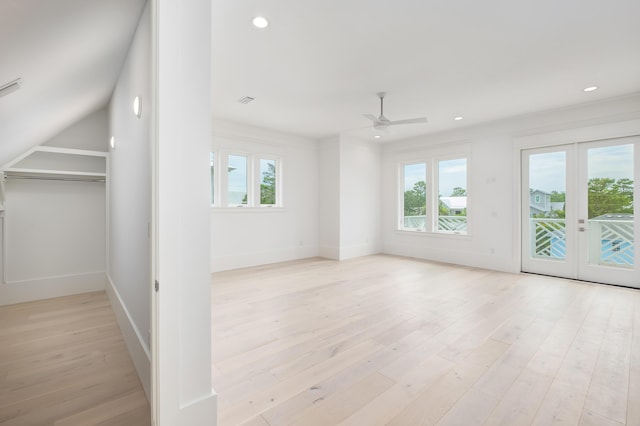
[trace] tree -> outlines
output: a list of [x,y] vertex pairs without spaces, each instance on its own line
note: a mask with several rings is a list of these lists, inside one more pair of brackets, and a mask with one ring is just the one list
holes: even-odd
[[553,202],[565,202],[566,196],[565,192],[559,192],[555,190],[553,190],[550,195],[550,201]]
[[276,204],[276,169],[274,163],[267,163],[268,169],[262,173],[262,181],[260,185],[260,203],[267,205],[272,204]]
[[588,217],[589,219],[606,214],[618,214],[633,213],[633,181],[626,178],[616,180],[612,178],[593,178],[588,181]]
[[451,195],[453,197],[462,196],[467,196],[466,189],[459,187],[454,187]]
[[426,181],[419,181],[415,183],[413,188],[404,192],[404,216],[418,216],[426,214]]

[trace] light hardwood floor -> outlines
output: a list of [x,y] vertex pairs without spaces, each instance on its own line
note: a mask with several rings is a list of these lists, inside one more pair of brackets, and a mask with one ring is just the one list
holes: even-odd
[[451,425],[640,425],[640,291],[523,274],[511,274],[381,255],[340,262],[315,259],[216,273],[212,279],[213,379],[219,398],[219,425],[376,425],[380,424],[403,425],[426,424]]
[[104,292],[98,292],[0,307],[0,426],[21,425],[27,426],[48,425],[62,426],[79,425],[105,425],[144,426],[150,424],[150,408],[127,351],[114,315]]

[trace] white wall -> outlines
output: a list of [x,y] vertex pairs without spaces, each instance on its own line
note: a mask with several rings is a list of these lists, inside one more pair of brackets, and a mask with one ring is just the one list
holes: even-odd
[[344,135],[341,135],[340,143],[340,260],[377,253],[381,251],[382,238],[381,217],[381,175],[381,168],[382,162],[381,145],[372,141],[365,141]]
[[261,155],[280,157],[282,164],[282,187],[283,207],[261,208],[211,208],[211,272],[310,257],[318,255],[318,149],[315,141],[253,127],[215,120],[213,124],[212,150],[218,155],[229,153],[253,155],[257,158]]
[[0,286],[0,304],[8,304],[104,289],[105,275],[105,183],[98,183],[8,179],[6,185],[5,219],[6,229],[5,237],[6,259],[5,268],[6,286]]
[[[409,140],[385,145],[383,149],[383,251],[387,253],[514,272],[520,271],[520,167],[519,152],[525,141],[535,135],[548,134],[544,143],[568,143],[620,136],[640,131],[634,120],[640,119],[640,94],[546,112]],[[421,158],[426,155],[453,153],[470,149],[468,166],[470,177],[468,214],[471,222],[469,236],[446,236],[423,233],[414,233],[396,230],[399,192],[398,177],[398,164],[402,161]]]
[[341,226],[340,213],[340,181],[341,177],[340,156],[340,138],[337,136],[319,141],[319,162],[320,166],[319,175],[319,194],[320,202],[319,211],[320,215],[318,224],[320,232],[319,246],[319,254],[324,257],[337,260],[340,259],[340,230]]
[[211,245],[209,189],[209,154],[211,146],[211,26],[212,3],[208,0],[192,0],[185,2],[170,0],[151,1],[154,26],[154,70],[152,78],[155,96],[154,149],[154,275],[161,285],[153,297],[154,331],[154,365],[155,389],[153,403],[156,426],[185,425],[216,425],[216,398],[211,379],[211,298],[210,251]]
[[[124,65],[111,99],[109,110],[109,136],[115,136],[116,148],[111,150],[109,176],[108,247],[108,292],[129,349],[144,387],[149,396],[150,376],[150,355],[149,348],[151,276],[151,242],[150,238],[151,202],[150,96],[151,56],[151,26],[149,4],[144,11]],[[132,110],[132,103],[137,94],[142,99],[142,117],[137,119]]]
[[381,146],[375,142],[365,141],[345,135],[320,140],[320,184],[319,188],[320,200],[320,254],[325,257],[340,260],[377,253],[381,252]]
[[[8,283],[0,287],[0,304],[9,304],[105,289],[105,183],[100,183],[35,180],[20,180],[8,178],[6,184],[6,231],[5,235],[6,259],[3,278]],[[79,121],[42,145],[105,151],[107,136],[107,114],[104,108]]]

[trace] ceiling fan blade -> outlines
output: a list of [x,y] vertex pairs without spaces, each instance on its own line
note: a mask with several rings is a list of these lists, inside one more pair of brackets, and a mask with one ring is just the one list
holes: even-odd
[[363,114],[363,116],[367,118],[373,122],[375,123],[378,122],[378,118],[370,114]]
[[401,120],[391,121],[390,122],[391,125],[404,124],[424,123],[428,122],[426,117],[420,117],[422,118],[417,118]]

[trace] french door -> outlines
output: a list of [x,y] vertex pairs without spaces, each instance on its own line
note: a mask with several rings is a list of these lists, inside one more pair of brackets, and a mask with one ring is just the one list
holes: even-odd
[[522,271],[561,277],[640,288],[640,257],[635,235],[638,223],[634,213],[638,208],[639,187],[635,184],[640,168],[640,137],[629,137],[609,140],[522,150]]

